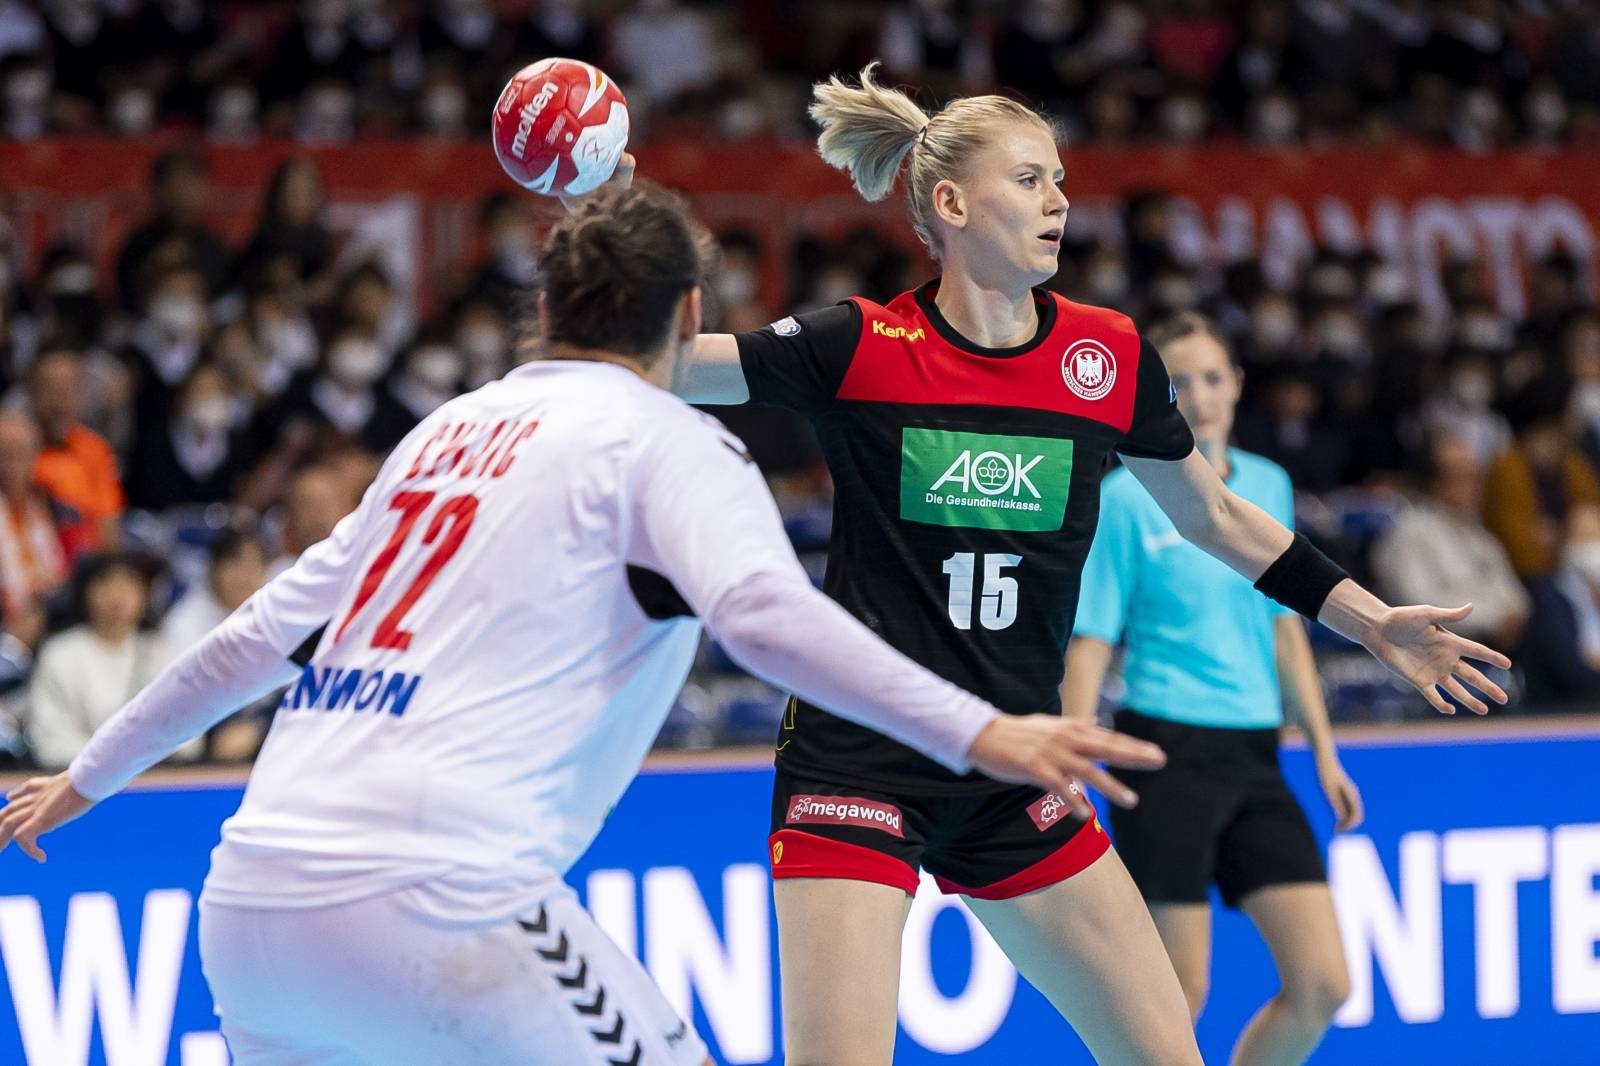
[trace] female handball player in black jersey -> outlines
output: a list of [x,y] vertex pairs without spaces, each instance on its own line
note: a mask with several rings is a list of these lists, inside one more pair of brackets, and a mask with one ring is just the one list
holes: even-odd
[[[1186,537],[1252,580],[1263,593],[1359,642],[1446,713],[1442,689],[1480,713],[1488,709],[1463,683],[1503,703],[1504,693],[1464,659],[1507,665],[1504,656],[1441,628],[1469,610],[1387,606],[1266,513],[1232,494],[1195,447],[1160,359],[1124,314],[1071,302],[1037,287],[1055,275],[1067,204],[1056,128],[1030,109],[998,95],[959,99],[929,116],[904,94],[874,84],[870,65],[855,86],[832,79],[816,86],[810,115],[822,126],[818,149],[870,201],[887,196],[904,164],[912,219],[942,275],[883,306],[859,297],[746,334],[700,336],[684,394],[696,403],[767,403],[801,411],[814,423],[837,491],[825,590],[895,648],[1009,712],[1055,711],[1083,563],[1096,526],[1100,472],[1114,449]],[[770,852],[779,926],[786,1061],[807,1066],[890,1063],[895,1039],[902,923],[924,867],[946,892],[960,893],[1024,976],[1051,1000],[1102,1063],[1200,1063],[1184,996],[1142,899],[1081,794],[1046,794],[948,770],[877,733],[803,700],[791,701],[778,738]],[[1133,793],[1115,785],[1109,799],[1130,806]]]

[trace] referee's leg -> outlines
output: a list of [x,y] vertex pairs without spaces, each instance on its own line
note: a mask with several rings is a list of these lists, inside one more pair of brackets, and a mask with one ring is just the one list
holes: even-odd
[[1040,890],[1009,900],[966,900],[1024,977],[1044,994],[1074,1028],[1101,1066],[1201,1066],[1185,995],[1144,902],[1116,852],[1108,849],[1093,864],[1070,878]]

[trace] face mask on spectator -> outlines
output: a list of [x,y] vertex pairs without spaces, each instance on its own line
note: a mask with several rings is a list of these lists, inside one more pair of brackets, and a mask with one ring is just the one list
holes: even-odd
[[1495,315],[1472,315],[1462,319],[1459,328],[1459,336],[1463,342],[1475,348],[1497,350],[1505,348],[1509,342],[1508,332],[1504,323]]
[[410,374],[429,387],[442,390],[454,388],[461,380],[464,370],[463,361],[457,353],[448,348],[436,347],[420,350],[412,355],[408,365]]
[[1199,304],[1199,294],[1193,282],[1183,275],[1165,275],[1155,280],[1152,286],[1152,293],[1156,301],[1164,307],[1174,310],[1191,310]]
[[1600,587],[1600,540],[1568,542],[1563,554],[1565,565],[1592,585]]
[[353,386],[369,386],[381,376],[387,366],[382,352],[376,344],[368,341],[343,341],[330,354],[329,367],[330,373],[342,383]]
[[523,226],[507,226],[495,233],[491,242],[493,254],[501,269],[506,275],[524,284],[531,282],[537,267],[533,237]]
[[1253,334],[1258,344],[1270,349],[1282,349],[1288,347],[1293,341],[1298,330],[1298,322],[1294,313],[1284,308],[1271,307],[1256,311],[1253,321]]
[[1600,381],[1588,380],[1576,384],[1573,390],[1571,401],[1573,409],[1585,420],[1591,423],[1600,423]]
[[230,428],[233,420],[233,405],[225,395],[213,394],[199,397],[189,402],[184,409],[183,419],[195,428],[203,432],[216,432]]
[[154,126],[156,111],[154,96],[147,90],[140,88],[128,88],[118,92],[110,104],[110,123],[116,132],[126,135],[135,135],[149,132]]
[[1120,301],[1126,296],[1129,285],[1129,277],[1125,268],[1114,263],[1095,266],[1088,275],[1087,284],[1091,297],[1096,301],[1107,304],[1114,304]]
[[1296,106],[1285,98],[1275,96],[1262,101],[1256,109],[1254,126],[1255,139],[1265,144],[1284,144],[1295,140],[1298,124],[1298,112]]
[[1358,356],[1365,351],[1366,344],[1364,331],[1360,323],[1353,318],[1345,315],[1333,315],[1323,319],[1319,325],[1318,332],[1321,350],[1339,358],[1350,358]]
[[1401,303],[1409,299],[1409,288],[1404,270],[1390,265],[1383,265],[1374,269],[1367,277],[1366,294],[1375,304],[1387,307]]
[[474,326],[463,330],[458,338],[460,346],[470,360],[481,363],[499,359],[504,351],[504,338],[500,330],[491,326]]
[[42,109],[48,99],[50,91],[50,75],[41,67],[27,67],[14,71],[5,83],[3,96],[8,108],[18,111],[32,111]]
[[152,321],[168,336],[178,340],[194,340],[198,335],[203,323],[204,309],[200,301],[190,297],[176,296],[161,296],[152,301],[149,314]]
[[1493,400],[1495,388],[1493,380],[1488,374],[1475,371],[1459,371],[1450,378],[1450,391],[1459,402],[1465,406],[1477,409],[1486,409]]
[[731,307],[746,302],[755,296],[757,289],[757,278],[753,272],[742,269],[729,269],[722,272],[717,279],[717,292],[725,306]]
[[423,98],[420,110],[423,126],[430,131],[449,131],[459,128],[465,119],[468,103],[464,89],[457,85],[444,85],[429,90]]
[[258,99],[254,90],[245,85],[230,85],[219,88],[213,95],[209,103],[210,132],[213,138],[227,139],[252,136],[255,130],[258,105]]

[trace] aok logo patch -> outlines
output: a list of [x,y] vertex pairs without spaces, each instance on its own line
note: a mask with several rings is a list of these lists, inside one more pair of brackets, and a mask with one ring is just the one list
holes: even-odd
[[1073,460],[1073,441],[1064,439],[976,434],[906,427],[902,436],[901,519],[937,525],[1027,531],[1055,531],[1063,526]]

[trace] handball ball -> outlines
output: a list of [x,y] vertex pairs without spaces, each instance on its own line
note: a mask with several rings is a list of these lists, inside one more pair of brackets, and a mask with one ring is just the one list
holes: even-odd
[[625,98],[607,74],[586,62],[565,58],[549,58],[529,65],[514,75],[499,97],[492,116],[492,141],[497,158],[507,174],[521,186],[541,195],[575,195],[592,191],[611,177],[627,143],[629,119]]

